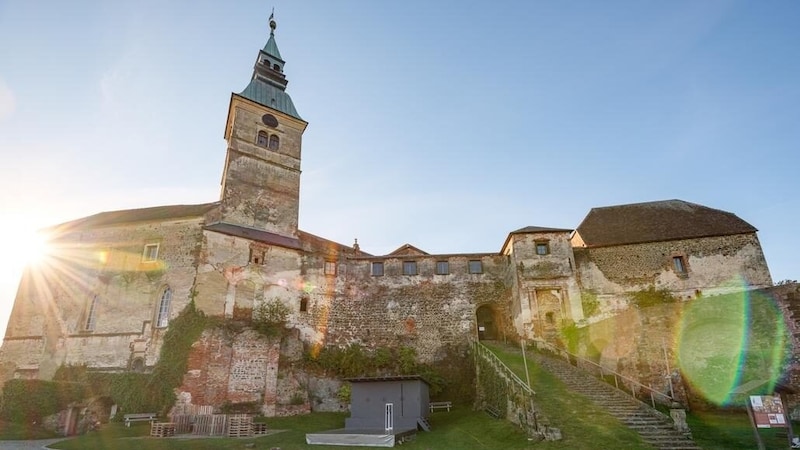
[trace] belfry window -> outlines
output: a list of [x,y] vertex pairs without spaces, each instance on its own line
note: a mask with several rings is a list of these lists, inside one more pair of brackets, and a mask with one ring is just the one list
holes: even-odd
[[269,136],[269,143],[268,148],[272,150],[277,150],[279,147],[279,137],[274,134]]
[[267,147],[268,145],[268,134],[264,131],[259,131],[257,137],[256,145],[263,147]]
[[171,289],[168,287],[164,289],[164,290],[160,300],[158,309],[157,314],[156,326],[160,328],[166,327],[169,321],[169,317],[171,300]]

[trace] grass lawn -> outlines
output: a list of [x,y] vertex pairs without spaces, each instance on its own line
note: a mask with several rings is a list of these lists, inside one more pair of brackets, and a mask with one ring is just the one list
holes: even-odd
[[[753,428],[745,411],[731,412],[723,411],[707,412],[699,411],[688,415],[687,420],[696,442],[705,449],[710,450],[751,449],[757,448],[756,440]],[[766,449],[785,449],[789,447],[786,429],[762,429],[758,431]],[[796,434],[800,429],[795,422],[793,428]]]
[[[340,450],[345,447],[335,446],[306,445],[305,433],[343,427],[346,415],[339,413],[315,413],[310,415],[267,419],[269,429],[283,431],[263,437],[247,439],[207,438],[193,439],[163,438],[149,438],[149,424],[137,424],[129,428],[117,423],[106,425],[99,431],[55,444],[51,448],[67,449],[160,450],[164,449],[209,450],[245,449],[247,443],[255,443],[255,448],[264,449],[279,447],[283,450],[306,449],[331,449]],[[402,444],[403,449],[527,449],[532,445],[523,434],[506,421],[494,419],[483,413],[456,407],[452,412],[435,412],[430,419],[434,432],[419,432],[415,440]]]
[[[560,428],[564,439],[559,441],[536,443],[536,449],[596,449],[600,448],[627,449],[647,449],[652,448],[643,442],[638,434],[626,427],[617,419],[582,395],[577,395],[569,391],[561,381],[543,369],[533,364],[528,358],[528,367],[532,387],[536,393],[535,401],[541,412],[549,421],[552,426]],[[519,350],[500,345],[487,344],[501,360],[525,381],[525,372],[522,356]]]
[[38,426],[29,426],[21,424],[2,421],[0,421],[0,440],[19,440],[42,439],[54,438],[59,436]]
[[[648,449],[637,434],[583,396],[572,393],[555,377],[531,363],[529,358],[528,365],[532,386],[537,393],[536,401],[541,413],[552,425],[561,429],[563,440],[553,442],[532,442],[516,427],[506,421],[494,419],[482,412],[472,411],[468,406],[458,406],[450,412],[438,411],[430,416],[433,432],[419,432],[415,440],[403,444],[402,448],[423,450],[436,449],[540,449],[544,450],[567,449],[603,449],[610,448],[623,450]],[[65,450],[102,449],[125,450],[208,450],[245,449],[247,444],[255,443],[254,448],[267,449],[278,447],[284,450],[306,449],[329,450],[342,450],[341,446],[313,446],[305,444],[305,434],[344,427],[345,413],[315,413],[303,416],[265,419],[270,430],[284,430],[267,436],[245,439],[211,438],[186,439],[182,438],[149,438],[149,423],[139,423],[127,428],[119,423],[105,425],[98,431],[55,444],[50,447]],[[756,449],[754,434],[745,412],[695,412],[688,415],[688,420],[697,444],[708,450]],[[28,439],[54,437],[39,430],[31,430],[24,427],[0,423],[0,439]],[[510,347],[496,345],[490,346],[507,365],[524,379],[524,367],[520,352]],[[778,435],[778,429],[759,430],[768,450],[789,448],[787,438]]]

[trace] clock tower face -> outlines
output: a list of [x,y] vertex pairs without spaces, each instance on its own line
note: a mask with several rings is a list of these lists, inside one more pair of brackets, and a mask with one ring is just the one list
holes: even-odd
[[267,126],[272,128],[276,128],[279,124],[277,119],[274,115],[270,114],[264,114],[261,119],[263,124]]

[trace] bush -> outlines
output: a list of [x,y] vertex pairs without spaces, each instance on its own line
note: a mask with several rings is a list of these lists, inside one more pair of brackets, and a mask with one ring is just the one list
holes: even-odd
[[43,417],[49,416],[67,408],[71,403],[80,401],[87,397],[87,385],[80,383],[14,379],[7,381],[3,388],[2,415],[8,421],[28,424],[41,421]]
[[280,299],[275,298],[271,301],[262,303],[254,308],[252,318],[252,327],[261,334],[270,337],[276,337],[285,332],[285,326],[290,310]]
[[666,303],[672,303],[677,300],[671,293],[669,290],[663,288],[661,289],[657,289],[653,286],[651,286],[646,289],[634,292],[628,294],[632,303],[639,307],[644,307],[653,306]]

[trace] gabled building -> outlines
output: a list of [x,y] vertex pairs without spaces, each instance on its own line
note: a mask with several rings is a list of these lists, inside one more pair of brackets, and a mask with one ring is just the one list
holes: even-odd
[[[298,340],[308,347],[357,343],[366,347],[411,346],[424,361],[436,360],[448,346],[463,346],[474,340],[525,337],[555,338],[562,325],[587,321],[581,299],[588,291],[601,300],[604,314],[625,306],[625,293],[652,286],[669,289],[682,296],[723,292],[729,280],[738,279],[747,287],[769,286],[772,281],[754,228],[733,214],[678,200],[592,209],[576,230],[547,227],[526,227],[510,232],[498,253],[433,254],[407,244],[387,255],[376,255],[299,230],[298,223],[302,137],[306,126],[286,90],[285,63],[275,41],[273,20],[267,44],[258,52],[252,76],[244,91],[232,94],[224,134],[226,145],[220,200],[198,205],[176,205],[100,213],[51,228],[53,254],[44,265],[29,268],[21,281],[0,355],[0,377],[50,378],[61,364],[85,364],[94,371],[149,371],[156,362],[169,324],[191,301],[206,314],[231,319],[250,317],[258,306],[277,301],[289,310],[289,324]],[[196,346],[185,388],[190,402],[215,405],[224,402],[264,401],[263,412],[275,415],[282,383],[291,383],[290,377],[279,377],[281,343],[225,342],[206,334]]]

